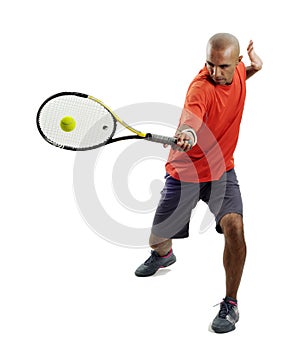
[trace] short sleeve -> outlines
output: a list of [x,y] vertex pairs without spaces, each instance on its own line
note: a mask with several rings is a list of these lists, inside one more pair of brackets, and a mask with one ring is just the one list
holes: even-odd
[[180,121],[180,124],[185,124],[191,127],[196,131],[198,131],[202,125],[205,116],[208,110],[209,100],[208,89],[204,82],[199,82],[190,86],[187,93],[185,102]]

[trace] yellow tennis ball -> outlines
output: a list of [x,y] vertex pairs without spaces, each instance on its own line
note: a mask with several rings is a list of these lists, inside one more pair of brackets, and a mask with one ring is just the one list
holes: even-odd
[[76,126],[76,122],[72,117],[68,116],[62,118],[60,122],[60,126],[62,130],[66,132],[70,132],[74,130]]

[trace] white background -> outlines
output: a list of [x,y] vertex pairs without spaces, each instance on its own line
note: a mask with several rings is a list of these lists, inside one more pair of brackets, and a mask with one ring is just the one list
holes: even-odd
[[[205,2],[188,0],[184,1],[91,1],[5,1],[1,9],[1,192],[0,287],[0,346],[141,346],[166,345],[175,346],[247,346],[297,341],[299,305],[299,250],[298,198],[299,100],[297,91],[299,83],[299,19],[296,1],[221,1]],[[42,140],[35,126],[36,112],[42,101],[54,93],[66,90],[84,92],[103,99],[114,109],[137,102],[161,102],[182,106],[188,84],[204,64],[206,39],[220,31],[231,32],[238,37],[247,64],[246,48],[249,40],[253,39],[257,53],[264,59],[264,69],[248,81],[248,94],[236,157],[236,167],[244,199],[246,236],[248,244],[248,256],[239,296],[241,319],[235,332],[225,335],[217,335],[208,331],[209,324],[216,314],[219,307],[211,307],[224,297],[224,275],[222,265],[223,239],[213,228],[203,234],[197,233],[197,226],[192,223],[190,239],[175,242],[174,249],[179,261],[171,268],[152,278],[141,279],[134,276],[134,269],[149,256],[149,250],[119,247],[98,237],[82,219],[74,199],[72,177],[75,154],[52,147]]]

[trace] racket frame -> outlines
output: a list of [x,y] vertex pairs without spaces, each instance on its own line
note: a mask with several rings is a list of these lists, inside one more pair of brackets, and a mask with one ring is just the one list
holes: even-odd
[[[124,121],[110,108],[100,100],[94,97],[87,94],[76,92],[61,92],[51,96],[44,101],[41,105],[37,113],[36,122],[38,130],[41,135],[46,141],[52,145],[63,149],[75,151],[83,151],[95,149],[104,146],[104,145],[122,140],[133,139],[144,139],[153,142],[162,143],[172,145],[176,144],[177,140],[176,138],[142,132],[132,127]],[[62,96],[75,96],[89,99],[99,104],[107,110],[112,116],[114,120],[114,127],[113,131],[111,135],[106,141],[99,144],[87,147],[79,148],[81,147],[74,147],[57,143],[51,139],[46,136],[41,128],[39,120],[41,112],[45,105],[51,100]],[[112,137],[114,136],[117,122],[119,122],[123,126],[130,131],[136,135],[128,135],[113,139]]]

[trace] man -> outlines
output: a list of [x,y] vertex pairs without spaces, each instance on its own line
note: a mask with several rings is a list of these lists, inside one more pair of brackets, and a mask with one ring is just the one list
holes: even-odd
[[252,65],[247,67],[243,64],[238,41],[236,37],[227,33],[218,33],[209,39],[207,46],[205,66],[193,80],[188,90],[184,107],[176,134],[178,146],[171,149],[166,166],[167,175],[165,184],[155,216],[149,242],[152,249],[151,256],[134,272],[138,276],[152,276],[159,268],[168,266],[177,261],[172,249],[172,239],[188,237],[189,222],[192,210],[200,199],[207,203],[216,220],[216,230],[224,235],[225,245],[223,260],[226,277],[226,294],[220,306],[220,310],[212,324],[212,329],[219,334],[234,330],[239,317],[237,305],[237,295],[246,256],[246,244],[244,238],[242,201],[238,183],[234,169],[234,163],[233,154],[237,143],[246,94],[246,80],[262,68],[262,61],[254,50],[252,40],[249,44],[247,50]]

